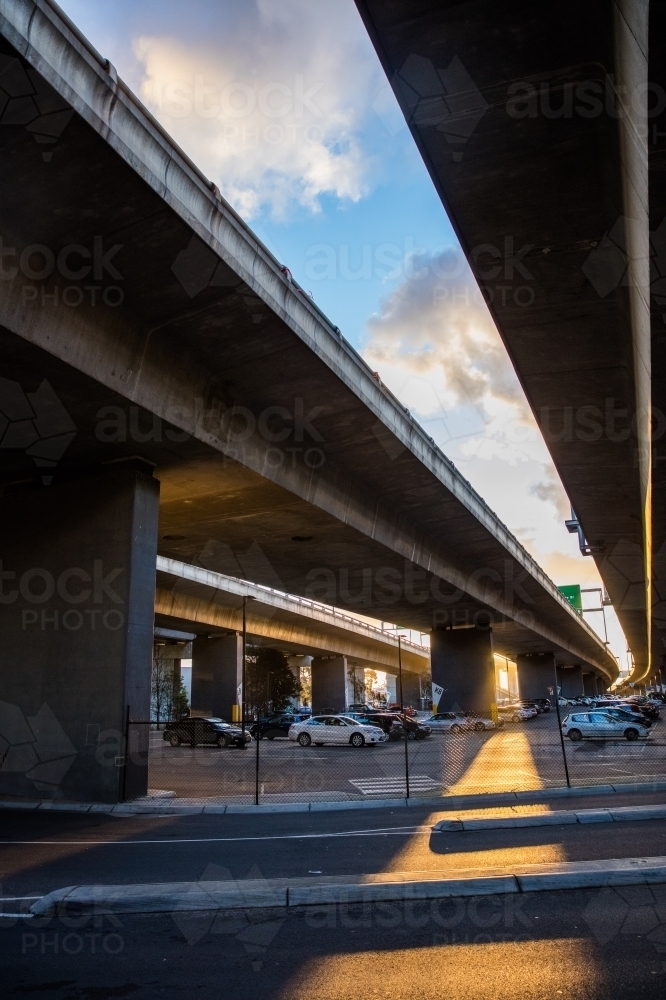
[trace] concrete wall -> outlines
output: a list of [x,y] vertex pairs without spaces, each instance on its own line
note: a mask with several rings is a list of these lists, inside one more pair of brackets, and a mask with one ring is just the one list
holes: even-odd
[[438,706],[440,711],[447,711],[456,708],[487,713],[495,700],[495,666],[493,652],[492,630],[488,628],[475,628],[435,630],[431,633],[431,658],[433,682],[442,686],[444,690]]
[[[97,477],[6,496],[0,499],[0,523],[2,527],[2,600],[0,604],[0,631],[3,637],[0,665],[0,744],[6,755],[0,775],[0,792],[34,798],[42,796],[90,801],[118,801],[122,774],[115,761],[124,754],[123,734],[127,705],[134,720],[149,718],[153,635],[154,581],[159,485],[151,476],[133,469],[120,469]],[[135,728],[131,745],[132,765],[128,772],[130,794],[144,794],[147,788],[146,729]]]
[[242,681],[242,634],[234,633],[227,636],[208,638],[199,636],[193,643],[192,668],[192,690],[191,713],[195,715],[215,716],[231,721],[231,709],[233,704],[240,704]]

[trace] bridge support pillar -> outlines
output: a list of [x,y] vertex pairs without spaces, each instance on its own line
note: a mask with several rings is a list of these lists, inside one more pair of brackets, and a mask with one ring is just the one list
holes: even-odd
[[584,695],[594,697],[597,693],[597,687],[596,676],[592,673],[585,673],[582,675],[583,683],[583,689]]
[[[6,495],[0,499],[0,521],[3,535],[0,586],[0,629],[3,653],[0,663],[0,746],[6,754],[0,774],[0,793],[18,796],[62,798],[81,801],[117,802],[122,794],[122,769],[115,764],[125,756],[124,734],[127,706],[132,719],[148,720],[150,709],[159,484],[140,462],[119,465],[98,477]],[[133,728],[130,743],[132,767],[127,772],[127,796],[146,794],[148,726]]]
[[438,708],[439,712],[454,710],[472,711],[488,714],[495,703],[495,672],[492,630],[489,626],[468,628],[434,630],[431,634],[431,654],[432,680],[444,689]]
[[[404,706],[420,710],[421,706],[420,698],[421,694],[420,679],[419,675],[403,670],[402,673],[403,698]],[[397,699],[399,702],[400,696],[399,680],[398,679],[397,692]]]
[[347,657],[342,656],[336,657],[314,657],[312,663],[312,708],[313,714],[320,714],[327,711],[344,712],[348,707],[348,699]]
[[553,696],[549,690],[553,691],[555,684],[555,661],[553,653],[536,653],[534,654],[519,654],[516,659],[520,697],[529,700],[541,698],[550,698],[554,707]]
[[192,689],[191,708],[192,714],[218,717],[230,722],[232,705],[239,704],[242,696],[242,634],[232,633],[228,635],[210,638],[201,636],[194,640],[192,652]]
[[565,698],[576,698],[584,695],[584,689],[582,669],[580,665],[563,666],[561,673],[562,696]]

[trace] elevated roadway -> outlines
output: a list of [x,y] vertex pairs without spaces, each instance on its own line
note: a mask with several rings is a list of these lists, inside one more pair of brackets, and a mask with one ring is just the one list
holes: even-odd
[[[436,0],[357,0],[357,5],[419,149],[485,297],[583,529],[587,553],[593,556],[618,614],[635,659],[634,680],[646,676],[650,666],[652,576],[651,465],[650,256],[657,266],[656,231],[664,218],[663,195],[648,198],[648,147],[663,189],[663,77],[656,73],[664,51],[662,6],[641,0],[568,2],[536,7],[525,0],[512,0],[500,7],[485,0],[461,3]],[[655,18],[648,85],[648,7]],[[663,296],[654,334],[663,340]],[[653,403],[665,411],[663,395]]]

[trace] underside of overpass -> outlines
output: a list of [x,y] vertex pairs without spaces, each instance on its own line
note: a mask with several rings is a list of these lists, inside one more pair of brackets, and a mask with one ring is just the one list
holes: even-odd
[[[598,0],[541,5],[519,0],[497,5],[485,0],[357,0],[357,5],[416,142],[491,311],[568,494],[634,654],[636,680],[649,671],[651,636],[650,574],[659,575],[651,560],[650,463],[650,256],[652,260],[652,336],[659,341],[663,333],[664,298],[654,280],[664,274],[663,133],[663,73],[663,4],[649,4],[655,57],[651,57],[648,88],[648,0]],[[664,412],[664,396],[653,383],[651,400]],[[662,551],[664,516],[656,529],[655,551]],[[650,151],[650,205],[648,217],[648,147]]]
[[[103,627],[116,633],[115,687],[105,692],[103,728],[121,727],[127,705],[137,718],[147,715],[156,554],[418,629],[490,628],[496,650],[509,656],[545,652],[614,680],[618,667],[606,648],[514,537],[371,371],[116,77],[115,71],[45,2],[0,0],[1,86],[7,98],[0,129],[3,279],[0,285],[0,347],[3,353],[1,466],[4,570],[8,694],[34,713],[36,701],[76,689],[77,699],[60,705],[76,741],[86,713],[103,711],[84,681]],[[66,676],[47,670],[53,656]]]

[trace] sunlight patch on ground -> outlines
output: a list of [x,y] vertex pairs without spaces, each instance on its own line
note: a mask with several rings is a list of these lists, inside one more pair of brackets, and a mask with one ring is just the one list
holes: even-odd
[[527,789],[539,789],[546,786],[536,764],[527,735],[522,732],[496,733],[481,746],[480,750],[461,777],[448,790],[448,794],[460,794],[472,792],[480,788],[489,791],[512,790],[516,788]]
[[595,994],[600,984],[601,973],[592,959],[592,945],[578,938],[560,938],[551,941],[535,940],[529,930],[515,935],[519,940],[493,941],[491,933],[471,930],[472,943],[450,944],[451,934],[433,924],[432,946],[428,947],[376,950],[330,955],[312,959],[296,972],[280,996],[282,1000],[346,1000],[353,996],[368,998],[391,996],[392,1000],[438,1000],[451,994],[458,1000],[477,1000],[481,997],[491,997],[495,1000],[539,1000]]

